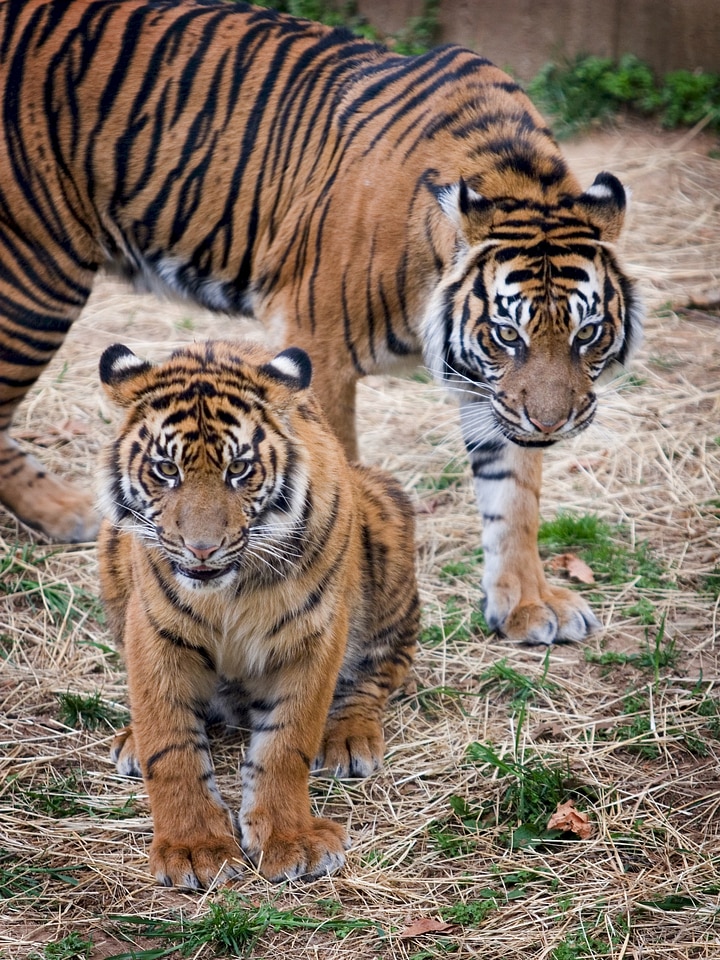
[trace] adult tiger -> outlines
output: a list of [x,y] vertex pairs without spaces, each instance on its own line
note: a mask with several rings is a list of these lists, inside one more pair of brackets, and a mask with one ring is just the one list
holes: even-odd
[[338,30],[261,9],[211,0],[7,0],[0,6],[3,139],[0,145],[0,477],[3,503],[29,524],[59,539],[86,539],[96,532],[90,500],[52,478],[13,444],[6,431],[17,404],[42,371],[85,302],[99,267],[119,271],[139,286],[180,295],[225,312],[253,312],[287,345],[298,344],[314,358],[316,391],[349,456],[355,457],[355,387],[357,378],[420,357],[457,396],[484,526],[486,616],[507,637],[544,643],[581,638],[598,623],[582,597],[546,583],[536,546],[543,448],[588,426],[596,409],[595,384],[602,371],[626,360],[639,337],[640,313],[632,288],[609,248],[621,230],[626,200],[620,181],[605,172],[583,193],[539,115],[511,78],[472,52],[453,45],[407,59]]
[[289,349],[276,356],[250,344],[210,342],[182,349],[161,364],[150,365],[119,344],[107,349],[100,360],[101,380],[110,399],[125,411],[125,418],[106,456],[103,496],[107,517],[99,536],[101,583],[111,629],[125,650],[133,723],[117,739],[114,752],[120,773],[144,776],[154,818],[151,870],[162,883],[196,888],[234,871],[239,853],[229,814],[215,784],[205,724],[216,717],[249,728],[251,737],[241,768],[243,791],[238,821],[243,849],[271,881],[333,872],[344,863],[345,833],[338,823],[311,816],[307,783],[312,762],[341,776],[367,776],[381,765],[383,753],[382,713],[389,696],[405,676],[415,650],[420,612],[415,584],[412,505],[395,480],[379,471],[348,464],[309,389],[311,365],[303,350]]

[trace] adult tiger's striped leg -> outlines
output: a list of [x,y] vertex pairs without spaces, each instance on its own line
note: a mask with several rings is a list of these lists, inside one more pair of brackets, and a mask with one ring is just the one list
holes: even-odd
[[[72,298],[49,305],[43,301],[43,291],[29,292],[30,282],[10,283],[0,276],[0,305],[5,305],[5,312],[0,317],[0,503],[27,525],[58,541],[75,542],[94,539],[98,526],[92,493],[83,492],[49,474],[35,458],[22,450],[10,436],[8,431],[18,405],[43,371],[62,342],[73,320],[77,318],[89,293],[89,288],[75,287]],[[16,306],[19,285],[24,297],[43,307]]]
[[542,450],[523,448],[509,442],[493,440],[483,443],[468,443],[477,499],[483,522],[482,540],[485,566],[482,584],[485,595],[485,615],[489,626],[512,641],[540,644],[583,639],[600,624],[586,602],[578,593],[548,583],[540,560],[537,543],[542,469]]

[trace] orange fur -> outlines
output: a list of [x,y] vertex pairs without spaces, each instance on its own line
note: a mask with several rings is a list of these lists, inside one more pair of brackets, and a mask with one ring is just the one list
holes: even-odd
[[311,815],[308,788],[310,768],[328,767],[341,776],[366,776],[380,765],[384,748],[381,717],[389,695],[402,682],[415,650],[419,605],[414,585],[412,509],[404,494],[386,474],[349,464],[308,389],[310,362],[298,349],[274,357],[256,346],[212,342],[178,351],[165,363],[151,367],[122,347],[108,348],[101,362],[101,378],[111,399],[127,409],[126,419],[106,457],[105,511],[99,544],[102,589],[111,628],[125,651],[133,722],[113,746],[120,771],[144,776],[155,822],[150,867],[159,881],[191,888],[237,871],[239,855],[230,815],[215,786],[205,725],[217,715],[251,730],[242,768],[243,796],[238,821],[240,844],[266,877],[274,880],[332,872],[343,864],[346,839],[341,826]]

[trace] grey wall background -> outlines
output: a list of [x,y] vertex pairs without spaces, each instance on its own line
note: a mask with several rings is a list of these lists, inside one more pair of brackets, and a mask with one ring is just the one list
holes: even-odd
[[[441,42],[455,42],[468,46],[525,81],[529,80],[546,61],[581,54],[592,54],[617,59],[625,53],[633,53],[649,64],[659,76],[677,68],[720,73],[720,0],[440,0]],[[359,0],[359,11],[384,32],[397,32],[408,20],[422,13],[422,0]]]

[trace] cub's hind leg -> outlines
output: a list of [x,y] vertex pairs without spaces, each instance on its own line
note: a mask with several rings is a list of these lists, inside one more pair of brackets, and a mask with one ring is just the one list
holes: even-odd
[[360,563],[363,602],[351,628],[347,649],[327,719],[321,748],[313,764],[313,770],[327,769],[338,777],[367,777],[382,766],[384,751],[383,717],[389,697],[403,682],[416,652],[420,612],[414,562],[414,524],[412,504],[392,478],[380,472],[356,467],[364,494],[361,536],[362,550]]
[[[18,406],[59,348],[72,322],[78,316],[89,293],[89,285],[67,281],[51,291],[29,276],[31,267],[25,266],[26,275],[13,276],[10,269],[15,247],[9,247],[0,233],[0,303],[6,307],[0,318],[0,503],[27,525],[58,541],[76,542],[94,539],[98,525],[92,493],[82,492],[46,472],[37,460],[20,448],[10,436],[8,431]],[[47,272],[46,264],[38,262],[34,265],[44,278]]]

